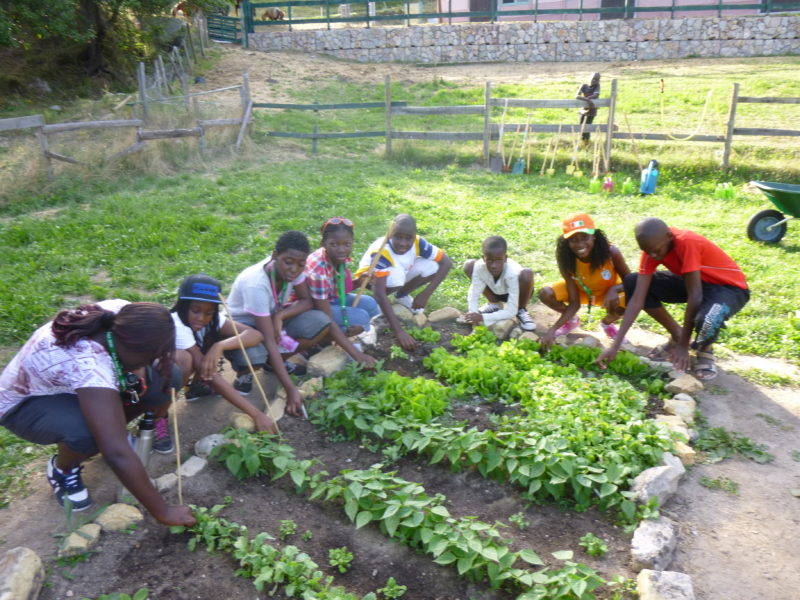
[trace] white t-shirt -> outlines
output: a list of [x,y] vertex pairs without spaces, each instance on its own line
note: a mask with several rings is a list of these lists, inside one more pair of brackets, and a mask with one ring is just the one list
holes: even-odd
[[272,282],[264,267],[272,260],[266,259],[243,270],[235,279],[228,300],[228,304],[231,315],[234,320],[250,326],[255,327],[255,318],[269,316],[280,306],[288,304],[295,286],[305,281],[305,274],[301,273],[295,280],[286,284],[285,289],[273,290]]
[[[182,322],[177,312],[172,312],[171,314],[175,327],[176,334],[175,335],[176,349],[188,349],[198,344],[198,339],[201,345],[205,336],[209,330],[209,325],[197,332],[197,339],[191,328]],[[226,321],[226,317],[220,313],[219,316],[219,325],[221,329]]]
[[515,317],[518,309],[519,299],[519,278],[522,267],[515,260],[507,259],[500,277],[496,280],[486,267],[485,262],[482,258],[475,262],[468,295],[468,312],[477,312],[479,307],[479,300],[482,295],[484,288],[488,287],[493,293],[500,296],[508,293],[508,298],[503,309],[496,312],[483,315],[484,324],[489,325],[504,319],[511,319]]
[[[37,329],[0,375],[0,418],[28,397],[66,393],[74,393],[81,388],[104,388],[119,390],[119,384],[111,357],[104,347],[95,341],[84,338],[69,348],[56,346],[51,321]],[[116,313],[130,302],[116,299],[96,303],[101,307]]]

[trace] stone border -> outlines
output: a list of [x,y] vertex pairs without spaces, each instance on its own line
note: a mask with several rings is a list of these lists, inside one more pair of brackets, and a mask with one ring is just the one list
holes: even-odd
[[664,60],[691,57],[744,57],[800,54],[800,15],[751,15],[730,17],[694,17],[675,19],[617,19],[613,20],[474,23],[451,25],[427,25],[395,28],[383,27],[322,30],[274,31],[249,34],[249,48],[265,51],[288,51],[315,52],[360,62],[410,62],[430,64],[476,62],[544,62]]

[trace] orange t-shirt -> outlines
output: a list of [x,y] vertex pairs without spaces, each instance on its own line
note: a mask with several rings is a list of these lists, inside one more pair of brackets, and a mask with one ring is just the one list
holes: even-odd
[[745,276],[740,267],[725,252],[712,242],[703,236],[692,231],[669,227],[674,237],[672,249],[667,253],[661,261],[656,261],[643,252],[640,259],[639,274],[645,275],[654,273],[658,265],[662,264],[675,274],[680,275],[700,270],[701,280],[708,283],[720,285],[730,285],[744,289],[748,288]]

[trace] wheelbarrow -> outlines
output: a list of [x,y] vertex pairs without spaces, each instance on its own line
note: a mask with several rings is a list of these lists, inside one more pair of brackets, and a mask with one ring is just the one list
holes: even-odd
[[752,216],[747,227],[747,235],[751,240],[769,243],[778,243],[785,235],[787,227],[786,223],[791,220],[800,218],[800,185],[757,181],[752,181],[750,183],[760,189],[779,210],[771,209],[762,210]]

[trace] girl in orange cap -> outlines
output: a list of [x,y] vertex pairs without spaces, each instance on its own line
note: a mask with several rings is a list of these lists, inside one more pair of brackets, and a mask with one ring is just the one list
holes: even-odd
[[556,257],[563,280],[540,289],[539,298],[545,305],[560,313],[560,317],[545,334],[541,341],[543,349],[549,349],[556,337],[567,334],[581,324],[577,312],[582,304],[587,305],[590,312],[592,305],[603,306],[607,312],[601,323],[602,330],[613,340],[618,333],[614,323],[623,315],[625,302],[622,280],[630,271],[620,251],[610,243],[602,230],[596,228],[592,219],[587,213],[576,213],[566,218],[562,223],[563,234],[557,240]]

